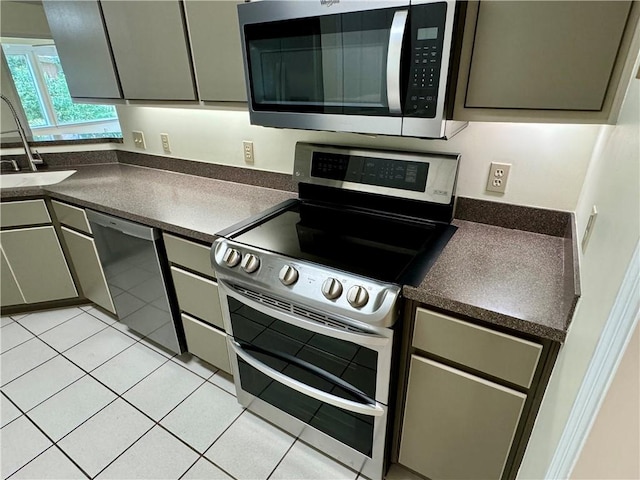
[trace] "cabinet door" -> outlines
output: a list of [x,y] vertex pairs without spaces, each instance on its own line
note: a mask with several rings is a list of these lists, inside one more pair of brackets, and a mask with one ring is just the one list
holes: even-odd
[[232,373],[226,341],[226,334],[183,313],[181,316],[183,324],[187,345],[187,349],[189,352],[214,366],[228,373]]
[[465,107],[523,109],[600,111],[603,105],[631,6],[632,1],[481,1],[479,8],[465,102]]
[[1,245],[4,252],[26,302],[33,303],[77,297],[77,293],[64,256],[54,229],[52,226],[3,231],[0,236]]
[[71,96],[77,98],[121,99],[122,95],[103,21],[98,0],[69,1],[45,0],[43,6],[65,75]]
[[124,98],[132,100],[196,100],[191,63],[180,1],[101,1],[105,21],[122,87]]
[[412,354],[400,449],[399,462],[432,480],[463,479],[499,479],[503,472],[526,397],[521,393]]
[[85,297],[98,305],[115,314],[115,309],[102,267],[100,262],[94,240],[90,237],[84,235],[64,227],[62,227],[63,236],[69,252],[70,257]]
[[24,298],[6,258],[3,250],[0,247],[0,305],[3,307],[13,305],[24,304],[25,302]]
[[194,61],[200,99],[206,101],[247,101],[237,8],[240,1],[215,1],[209,2],[198,0],[186,0],[185,7]]
[[172,265],[171,272],[180,309],[224,330],[221,306],[218,291],[217,283],[178,268]]

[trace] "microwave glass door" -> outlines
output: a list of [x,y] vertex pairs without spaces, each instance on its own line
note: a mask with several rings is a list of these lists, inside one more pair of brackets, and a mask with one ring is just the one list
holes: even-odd
[[396,9],[382,9],[257,24],[244,25],[253,107],[257,111],[279,111],[371,115],[390,114],[387,92],[387,60],[390,38]]
[[[227,297],[234,340],[245,353],[263,365],[279,372],[288,377],[324,392],[331,396],[359,403],[374,403],[378,355],[376,351],[356,344],[306,330],[282,321],[258,311],[231,297]],[[275,380],[238,358],[239,378],[243,390],[255,396],[368,456],[372,455],[374,417],[347,410],[308,396]]]

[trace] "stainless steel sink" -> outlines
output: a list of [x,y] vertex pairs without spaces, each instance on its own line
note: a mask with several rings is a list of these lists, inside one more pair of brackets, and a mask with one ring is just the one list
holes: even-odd
[[56,184],[76,173],[76,170],[65,170],[63,171],[55,171],[39,172],[16,174],[6,174],[0,175],[0,188],[9,188],[26,187],[51,185]]

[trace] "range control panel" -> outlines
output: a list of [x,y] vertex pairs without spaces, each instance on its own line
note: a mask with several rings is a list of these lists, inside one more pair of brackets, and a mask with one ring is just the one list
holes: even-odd
[[414,116],[428,118],[435,118],[442,60],[443,43],[447,3],[435,3],[415,6],[411,9],[410,28],[411,42],[410,65],[407,94],[405,103],[404,114],[408,116]]

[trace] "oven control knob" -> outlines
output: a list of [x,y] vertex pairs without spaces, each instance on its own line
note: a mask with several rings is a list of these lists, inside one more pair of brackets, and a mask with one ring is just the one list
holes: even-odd
[[360,308],[366,305],[369,299],[368,293],[364,287],[360,286],[355,286],[350,288],[347,294],[347,299],[350,305],[356,308]]
[[236,250],[232,248],[228,248],[225,252],[223,256],[223,261],[227,266],[232,268],[236,266],[240,263],[242,257],[240,253]]
[[260,267],[260,262],[259,258],[252,254],[247,254],[243,257],[241,266],[244,271],[249,274],[254,272]]
[[299,275],[297,270],[293,267],[289,265],[284,265],[279,273],[279,278],[282,284],[286,286],[290,286],[297,282]]
[[337,279],[329,277],[325,280],[322,286],[322,292],[325,297],[330,300],[337,299],[342,293],[343,288],[341,283]]

